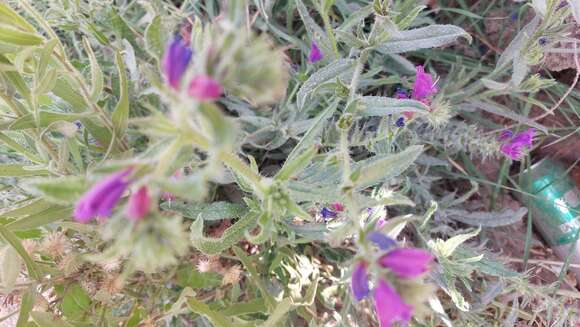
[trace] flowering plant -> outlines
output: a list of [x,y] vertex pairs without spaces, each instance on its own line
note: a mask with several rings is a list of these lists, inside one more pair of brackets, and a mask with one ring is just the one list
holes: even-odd
[[[359,319],[383,327],[414,322],[422,326],[470,311],[463,290],[470,287],[470,273],[507,279],[520,276],[490,256],[476,255],[466,241],[479,233],[469,228],[455,234],[436,229],[438,224],[451,224],[448,215],[478,190],[457,196],[455,191],[435,195],[434,179],[422,172],[432,169],[452,169],[445,160],[460,154],[524,161],[542,128],[516,114],[507,115],[534,128],[512,135],[496,133],[473,140],[482,129],[460,115],[478,108],[488,109],[493,95],[549,87],[548,83],[521,73],[521,66],[538,59],[525,57],[525,48],[539,51],[529,39],[483,78],[474,73],[463,85],[437,73],[443,68],[411,54],[471,42],[470,34],[455,24],[435,24],[426,9],[412,0],[338,1],[216,1],[134,2],[118,7],[107,1],[20,1],[0,2],[0,141],[11,162],[0,165],[0,176],[9,178],[6,209],[0,214],[0,239],[3,245],[1,288],[22,298],[17,325],[229,326],[352,325]],[[570,11],[549,5],[550,21],[533,27],[537,34],[558,29]],[[513,61],[515,75],[506,83],[500,70]],[[475,267],[495,264],[496,270]],[[463,139],[451,137],[460,129]]]

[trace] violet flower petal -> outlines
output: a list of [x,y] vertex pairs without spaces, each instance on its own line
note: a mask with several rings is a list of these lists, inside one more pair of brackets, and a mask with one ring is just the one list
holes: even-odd
[[324,219],[335,218],[338,216],[337,213],[325,207],[323,207],[320,213],[321,215]]
[[399,322],[402,324],[406,324],[411,320],[413,309],[413,307],[405,303],[402,298],[398,295],[394,289],[389,286],[387,282],[380,279],[374,293],[375,307],[379,321],[380,327],[390,327],[395,322]]
[[366,239],[368,241],[372,242],[376,245],[382,250],[387,250],[391,248],[396,246],[396,241],[380,232],[376,231],[374,231],[367,234]]
[[369,284],[368,275],[366,269],[366,263],[360,261],[355,267],[352,273],[351,280],[351,287],[354,298],[359,301],[366,297],[370,292],[369,288]]
[[75,207],[74,214],[75,219],[83,224],[98,216],[105,217],[111,216],[112,210],[116,205],[129,184],[125,179],[133,169],[128,167],[128,169],[112,174],[96,184],[80,198]]
[[310,51],[309,55],[308,60],[310,63],[314,63],[319,61],[323,59],[323,54],[315,41],[312,41],[311,44]]
[[412,278],[423,274],[428,271],[429,265],[435,258],[427,251],[415,248],[397,248],[387,253],[379,259],[379,264],[384,267],[388,268],[401,278]]
[[162,63],[163,71],[168,82],[172,88],[177,89],[179,88],[181,80],[188,66],[192,56],[192,51],[184,41],[179,37],[175,37],[172,42],[168,46],[163,56]]

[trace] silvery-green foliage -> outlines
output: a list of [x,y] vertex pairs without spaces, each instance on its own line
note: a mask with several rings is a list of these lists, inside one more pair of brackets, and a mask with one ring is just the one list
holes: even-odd
[[[558,36],[567,17],[578,17],[577,1],[570,0],[570,9],[557,10],[555,0],[532,1],[538,16],[522,28],[500,57],[495,70],[487,62],[465,65],[432,51],[445,46],[448,52],[470,43],[472,32],[450,23],[438,24],[426,7],[413,0],[185,1],[8,1],[0,3],[0,193],[7,207],[0,211],[0,280],[3,291],[23,294],[19,326],[30,319],[39,325],[125,325],[175,323],[223,326],[292,326],[307,321],[313,326],[348,324],[358,315],[373,324],[376,318],[360,304],[352,303],[348,282],[353,256],[376,256],[363,239],[383,218],[387,219],[380,231],[430,249],[439,258],[431,277],[446,295],[440,296],[431,284],[395,279],[397,290],[427,319],[449,323],[449,317],[460,317],[460,323],[487,323],[484,314],[496,296],[513,293],[516,285],[524,287],[525,297],[507,308],[524,308],[533,297],[544,297],[492,254],[476,247],[478,230],[464,230],[458,222],[489,227],[519,222],[526,209],[488,212],[466,210],[465,206],[479,190],[479,183],[455,178],[458,158],[499,158],[497,135],[474,123],[473,115],[483,111],[549,133],[518,108],[499,105],[496,96],[512,97],[550,89],[556,82],[528,73],[541,59],[545,50],[536,43],[542,35]],[[86,191],[112,173],[131,168],[131,184],[111,216],[85,225],[72,220],[75,205]],[[191,45],[194,54],[177,88],[166,82],[164,54],[175,33]],[[430,99],[396,99],[396,88],[413,89],[414,66],[423,63],[437,79],[438,92]],[[212,76],[224,89],[216,101],[199,101],[188,94],[189,81],[200,75]],[[127,220],[127,198],[146,185],[152,196],[151,208],[141,220]],[[475,300],[471,296],[488,278],[499,278],[502,288],[482,287],[486,292]],[[339,202],[346,207],[334,218],[323,217],[321,210]],[[47,289],[56,296],[49,307],[33,305]],[[319,46],[324,58],[312,63],[307,60],[312,42]],[[544,310],[565,315],[570,312],[549,308]],[[539,104],[530,96],[525,104]],[[427,298],[435,313],[427,310]],[[511,78],[504,73],[511,66]]]

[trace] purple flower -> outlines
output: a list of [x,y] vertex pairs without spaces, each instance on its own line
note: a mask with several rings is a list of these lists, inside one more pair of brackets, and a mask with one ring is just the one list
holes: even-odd
[[310,51],[309,55],[308,60],[310,63],[314,63],[319,61],[323,59],[323,54],[315,41],[312,41],[311,44]]
[[513,132],[510,130],[503,130],[498,139],[500,141],[504,141],[512,138],[513,136]]
[[401,128],[405,126],[405,119],[404,117],[400,117],[396,120],[395,125],[400,128]]
[[397,88],[395,94],[395,98],[398,99],[408,99],[409,97],[408,92],[406,90],[399,88]]
[[433,78],[429,73],[425,73],[423,66],[419,65],[420,66],[416,66],[416,78],[413,87],[412,95],[413,99],[421,101],[436,93],[438,90],[434,83]]
[[112,214],[112,209],[116,206],[129,184],[130,183],[126,178],[131,172],[133,168],[129,168],[122,171],[112,174],[96,184],[86,193],[80,198],[75,207],[74,214],[74,219],[82,223],[88,223],[92,218],[99,217],[108,217]]
[[379,259],[379,264],[384,267],[388,268],[400,277],[407,278],[412,278],[423,274],[428,271],[428,266],[435,258],[428,252],[424,250],[415,248],[397,248],[387,253]]
[[212,101],[220,97],[223,92],[223,89],[220,83],[211,77],[206,75],[198,75],[191,80],[188,87],[188,94],[193,97],[200,101]]
[[162,65],[164,73],[168,82],[173,89],[179,89],[180,83],[183,75],[187,68],[192,56],[192,51],[180,37],[175,37],[171,43],[170,43],[165,51],[162,61]]
[[403,325],[406,325],[410,320],[412,316],[413,307],[405,303],[401,297],[397,293],[387,282],[380,279],[374,293],[375,307],[379,320],[380,327],[390,327],[395,322],[399,322]]
[[325,219],[335,218],[337,217],[337,213],[325,207],[321,210],[320,215]]
[[376,231],[374,231],[367,234],[366,239],[368,241],[372,242],[378,246],[381,250],[387,250],[395,246],[396,246],[396,244],[395,240],[394,240],[380,232]]
[[504,131],[498,140],[506,142],[500,146],[500,151],[513,160],[519,160],[523,156],[525,148],[530,149],[533,144],[533,138],[535,133],[535,129],[531,128],[525,131],[512,136],[514,134],[510,131]]
[[352,274],[351,279],[351,287],[354,298],[359,301],[366,297],[370,292],[369,288],[369,284],[368,275],[366,269],[366,263],[361,261],[355,267]]
[[140,220],[146,216],[149,213],[151,205],[151,199],[149,195],[148,188],[145,186],[141,186],[137,192],[132,193],[129,199],[127,204],[125,213],[128,218],[134,221]]

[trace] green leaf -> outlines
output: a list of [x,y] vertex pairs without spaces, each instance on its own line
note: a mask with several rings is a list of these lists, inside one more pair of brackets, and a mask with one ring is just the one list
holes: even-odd
[[7,243],[11,245],[24,261],[28,271],[30,277],[36,280],[40,280],[41,276],[41,271],[34,261],[30,257],[18,238],[13,232],[7,229],[8,228],[0,224],[0,235]]
[[9,207],[2,211],[0,211],[0,218],[17,218],[29,215],[40,212],[49,208],[53,206],[53,205],[39,198],[19,203],[13,207]]
[[273,310],[276,305],[276,301],[272,295],[266,287],[261,279],[259,274],[254,264],[245,252],[238,247],[232,247],[233,250],[237,258],[241,261],[248,272],[248,277],[252,282],[260,291],[264,299],[269,311]]
[[32,32],[26,32],[5,24],[0,24],[0,41],[5,42],[10,44],[21,45],[25,46],[38,45],[42,43],[44,39],[36,33]]
[[516,211],[509,208],[498,212],[487,212],[483,211],[475,212],[470,212],[465,210],[453,209],[445,209],[442,214],[451,219],[473,226],[492,227],[507,226],[518,222],[522,220],[523,216],[527,213],[527,209],[525,207],[521,207]]
[[27,114],[13,121],[8,127],[9,130],[20,130],[40,127],[41,128],[45,128],[54,123],[54,122],[63,121],[73,122],[81,119],[90,117],[96,115],[89,113],[64,113],[42,110],[39,113],[39,124],[37,127],[35,119],[33,114]]
[[9,245],[5,245],[0,251],[0,280],[2,287],[2,292],[6,294],[10,293],[13,289],[21,270],[22,260],[15,249]]
[[28,166],[16,164],[2,164],[0,167],[0,177],[21,177],[40,176],[49,175],[49,173],[46,169],[33,166]]
[[117,66],[119,77],[120,97],[118,102],[113,112],[112,117],[112,121],[115,127],[115,132],[119,139],[122,138],[128,125],[129,111],[129,104],[128,83],[127,76],[122,54],[120,52],[116,52],[115,57],[115,61]]
[[34,154],[30,152],[26,148],[10,138],[9,136],[1,132],[0,133],[0,142],[2,142],[8,147],[20,154],[24,156],[30,160],[35,163],[43,163],[43,160],[35,154]]
[[287,159],[283,166],[276,174],[275,179],[282,181],[284,181],[290,178],[296,174],[301,172],[311,161],[317,153],[317,147],[312,146],[304,151],[291,160]]
[[5,225],[10,231],[19,231],[31,229],[40,227],[60,220],[67,219],[71,216],[73,210],[71,207],[53,206],[43,211],[32,214],[18,219]]
[[288,155],[287,160],[288,161],[294,160],[301,152],[310,146],[314,144],[315,140],[319,135],[325,125],[327,121],[334,113],[338,105],[338,101],[336,101],[330,105],[315,118],[312,124],[308,130],[300,140],[298,144],[293,148],[292,152]]
[[103,74],[89,41],[87,38],[83,37],[82,41],[85,50],[89,58],[90,63],[91,77],[91,87],[90,94],[91,100],[96,102],[100,97],[102,90],[103,90],[104,80]]
[[[37,66],[37,71],[35,72],[35,76],[37,83],[39,79],[43,83],[50,84],[41,80],[47,79],[46,71],[53,53],[54,48],[58,43],[58,39],[51,39],[46,42],[41,52],[41,56]],[[57,77],[56,76],[51,78],[53,79]],[[39,87],[36,88],[39,89]]]
[[304,83],[301,87],[296,96],[299,109],[302,109],[307,101],[315,92],[317,88],[324,84],[335,80],[336,78],[350,75],[354,69],[356,62],[355,60],[347,59],[340,59],[333,62],[312,74]]
[[450,257],[459,246],[468,240],[478,235],[482,228],[479,228],[470,233],[462,234],[454,236],[444,241],[442,239],[432,240],[428,242],[429,247],[439,256],[445,258]]
[[221,201],[209,203],[188,204],[186,203],[175,201],[168,201],[161,205],[162,209],[177,212],[183,215],[185,218],[196,219],[200,217],[204,220],[208,221],[237,218],[247,214],[247,209],[245,206],[238,204]]
[[408,99],[399,99],[375,96],[363,96],[360,101],[362,108],[357,114],[364,117],[369,116],[386,116],[394,114],[399,115],[405,112],[413,112],[425,114],[428,113],[428,107],[419,101]]
[[234,325],[232,321],[221,313],[211,310],[208,305],[195,299],[191,298],[186,302],[190,310],[196,313],[205,317],[216,327],[233,327]]
[[194,289],[207,289],[219,286],[221,283],[222,278],[219,274],[212,272],[201,272],[197,271],[194,267],[189,265],[179,269],[176,274],[177,284],[182,287],[190,287]]
[[249,212],[230,227],[218,238],[212,238],[204,236],[204,219],[197,219],[191,226],[191,230],[190,239],[194,247],[205,254],[210,255],[216,255],[236,244],[243,237],[246,230],[255,225],[258,215],[256,212]]
[[164,51],[165,43],[166,43],[162,29],[162,21],[161,16],[156,16],[147,27],[145,33],[145,40],[146,48],[152,55],[158,59],[162,57]]
[[87,191],[90,185],[84,177],[80,176],[66,176],[68,177],[53,178],[37,179],[28,181],[25,186],[32,193],[41,196],[48,201],[53,203],[66,205],[69,204],[75,204],[80,197]]
[[388,41],[377,46],[376,50],[384,54],[395,54],[429,48],[440,47],[455,42],[458,37],[463,37],[470,41],[471,41],[471,36],[461,28],[453,25],[432,25],[424,27],[399,32],[391,37]]
[[36,285],[31,285],[28,289],[24,294],[21,301],[20,305],[20,309],[18,319],[15,327],[25,327],[29,318],[30,312],[32,310],[35,303],[36,293],[35,289]]
[[358,170],[361,172],[357,179],[354,182],[355,187],[359,189],[368,187],[397,176],[409,167],[418,157],[423,151],[423,146],[417,145],[409,147],[400,153],[378,156],[357,163],[353,169],[354,171]]
[[69,323],[47,312],[33,311],[30,314],[32,319],[38,326],[45,327],[73,327]]
[[221,310],[224,315],[231,316],[238,316],[255,313],[262,313],[267,311],[263,298],[257,298],[259,299],[254,299],[247,302],[230,303],[227,307]]
[[0,23],[16,26],[20,27],[20,28],[30,32],[34,32],[35,31],[34,27],[30,24],[22,17],[15,11],[6,4],[4,2],[0,2]]
[[86,292],[79,284],[76,283],[71,285],[67,288],[62,300],[61,305],[61,309],[64,316],[72,320],[81,320],[85,313],[90,309],[91,301],[90,297]]
[[282,319],[286,316],[287,313],[295,308],[295,306],[291,298],[285,298],[279,302],[274,310],[270,315],[265,323],[259,326],[263,327],[273,327],[283,325]]
[[493,114],[513,120],[521,124],[536,128],[546,134],[548,134],[548,129],[544,126],[525,116],[518,114],[506,107],[500,104],[495,102],[491,103],[482,101],[471,101],[461,106],[470,109],[480,109]]

